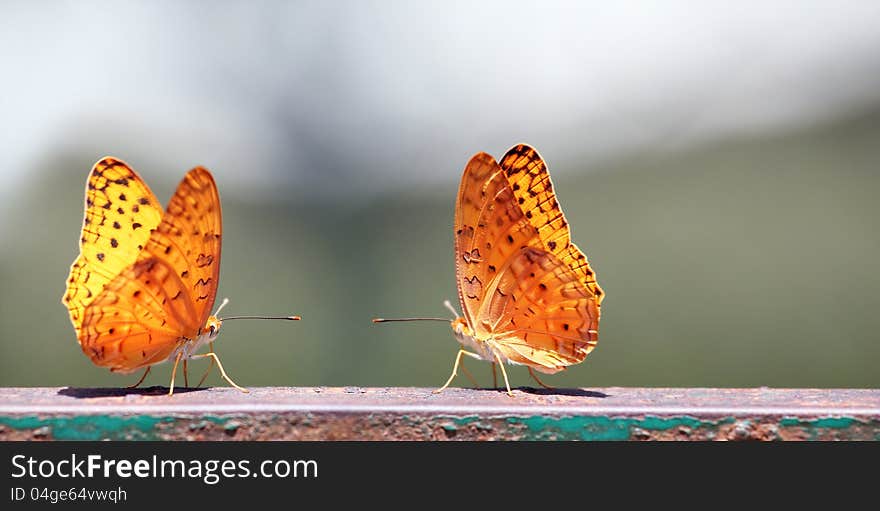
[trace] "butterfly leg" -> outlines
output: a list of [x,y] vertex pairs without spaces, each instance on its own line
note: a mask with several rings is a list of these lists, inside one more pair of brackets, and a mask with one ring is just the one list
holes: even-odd
[[492,368],[493,380],[493,388],[497,388],[497,382],[496,363],[494,362],[491,363]]
[[507,394],[512,397],[514,397],[514,395],[509,384],[508,378],[503,364],[496,353],[495,356],[497,363],[501,370],[505,383],[507,390]]
[[151,366],[147,366],[146,370],[145,371],[140,378],[136,383],[125,388],[129,389],[133,389],[138,387],[144,381],[146,377],[149,373],[151,369]]
[[205,358],[210,357],[216,362],[222,377],[231,385],[240,391],[245,393],[249,393],[249,390],[239,386],[235,382],[231,380],[225,372],[221,363],[219,359],[213,351],[208,353],[196,355],[189,357],[194,359],[199,358]]
[[449,378],[444,385],[440,388],[433,391],[433,393],[439,393],[446,389],[453,380],[457,374],[457,371],[460,364],[462,355],[467,355],[471,357],[477,359],[481,358],[477,355],[467,351],[463,349],[460,349],[457,355],[454,365],[452,373]]
[[[196,388],[200,388],[203,383],[209,374],[214,364],[214,358],[212,358],[209,366],[203,375],[198,384]],[[209,344],[209,350],[212,354],[214,351],[213,344],[212,340]]]
[[542,382],[537,376],[531,367],[528,367],[528,370],[533,379],[541,386],[546,389],[551,390],[555,390],[555,388],[549,386]]
[[188,388],[189,387],[188,382],[188,369],[187,360],[185,357],[183,360],[183,370],[185,383],[185,387]]
[[182,351],[177,353],[172,371],[171,381],[170,383],[169,394],[168,392],[169,397],[173,395],[174,385],[177,368],[183,354]]

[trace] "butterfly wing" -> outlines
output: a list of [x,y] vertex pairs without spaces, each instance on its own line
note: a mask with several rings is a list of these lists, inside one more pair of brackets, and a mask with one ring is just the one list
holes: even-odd
[[480,305],[484,300],[486,290],[510,256],[521,246],[528,246],[537,235],[536,229],[524,220],[524,213],[517,205],[505,174],[493,157],[485,153],[477,153],[468,163],[463,173],[456,205],[455,222],[455,251],[456,273],[460,302],[466,319],[473,330],[480,332],[488,332],[478,317]]
[[602,291],[597,284],[585,256],[570,242],[569,229],[556,200],[545,165],[535,150],[527,146],[517,146],[508,151],[500,165],[489,154],[479,153],[466,166],[460,187],[455,220],[456,270],[460,301],[470,328],[479,340],[493,339],[495,345],[512,361],[527,364],[545,372],[553,372],[583,360],[596,343]]
[[126,268],[133,264],[148,241],[151,231],[159,225],[162,215],[161,206],[147,185],[134,170],[120,160],[107,156],[96,163],[88,176],[85,197],[85,212],[80,241],[80,254],[71,267],[64,296],[62,302],[68,307],[71,320],[80,340],[85,308],[96,299],[107,284]]
[[555,195],[546,164],[535,149],[527,145],[520,144],[510,149],[501,160],[500,166],[506,174],[516,201],[531,225],[538,229],[540,245],[570,267],[595,297],[598,306],[604,298],[604,293],[597,283],[594,274],[585,255],[570,239],[570,229]]
[[84,351],[98,365],[109,367],[115,371],[128,372],[166,359],[180,343],[195,339],[208,318],[216,296],[220,262],[222,225],[219,197],[213,178],[205,168],[197,167],[188,173],[177,188],[159,225],[155,228],[136,261],[105,286],[104,290],[86,309],[81,343]]
[[[222,218],[219,194],[214,180],[209,171],[202,167],[196,167],[187,173],[169,202],[162,222],[152,236],[146,248],[152,258],[162,261],[176,272],[176,280],[169,276],[164,282],[179,280],[185,294],[190,297],[185,302],[189,316],[199,328],[204,326],[214,304],[219,281],[221,250]],[[175,294],[178,289],[171,287]]]
[[579,275],[560,259],[551,253],[534,247],[523,247],[513,255],[488,290],[486,298],[481,307],[479,317],[491,325],[493,344],[509,360],[531,366],[545,373],[553,373],[584,360],[598,340],[599,305],[590,291],[580,280]]

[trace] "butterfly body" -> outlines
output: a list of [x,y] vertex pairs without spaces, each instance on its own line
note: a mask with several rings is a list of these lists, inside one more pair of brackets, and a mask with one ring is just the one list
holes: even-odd
[[476,337],[464,318],[456,318],[451,324],[455,338],[461,345],[470,349],[483,360],[493,362],[498,353],[492,349],[491,338],[479,339]]
[[457,287],[463,316],[451,322],[456,340],[475,352],[466,355],[490,361],[524,365],[543,373],[555,373],[584,360],[597,343],[600,305],[604,295],[584,254],[571,242],[569,227],[556,199],[545,163],[534,149],[525,144],[510,149],[499,162],[486,153],[477,153],[465,167],[456,204],[454,231]]
[[219,336],[222,320],[214,316],[210,316],[207,321],[206,325],[198,331],[196,335],[192,337],[181,337],[177,346],[164,361],[175,361],[179,355],[184,359],[192,359],[201,347],[213,342]]

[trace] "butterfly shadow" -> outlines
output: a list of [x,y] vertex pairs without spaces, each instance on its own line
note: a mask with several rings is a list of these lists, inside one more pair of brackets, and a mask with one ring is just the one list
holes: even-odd
[[[546,396],[567,396],[578,397],[601,398],[607,398],[611,395],[601,392],[578,388],[551,388],[515,387],[511,390],[516,390],[528,394]],[[477,390],[482,390],[496,392],[503,392],[507,389],[501,388],[482,388]]]
[[[168,394],[168,387],[158,386],[149,386],[151,387],[133,388],[84,388],[66,387],[57,391],[58,395],[80,399],[108,397],[124,397],[129,395],[150,396],[159,396]],[[203,391],[210,389],[210,387],[202,387],[198,388],[190,387],[175,387],[174,394],[180,394]]]
[[610,395],[602,392],[578,388],[543,388],[521,387],[517,389],[525,393],[536,395],[549,396],[568,396],[579,397],[602,398],[610,397]]

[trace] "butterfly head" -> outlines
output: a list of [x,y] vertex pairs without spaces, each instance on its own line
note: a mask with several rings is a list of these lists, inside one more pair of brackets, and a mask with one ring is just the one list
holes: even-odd
[[463,335],[471,335],[471,329],[467,325],[467,320],[463,318],[459,317],[454,319],[450,322],[452,325],[452,330],[456,336]]
[[222,324],[222,319],[212,315],[207,320],[205,325],[202,330],[203,333],[208,335],[208,340],[214,340],[219,334],[220,329]]
[[454,319],[450,322],[455,336],[461,343],[464,337],[473,337],[473,333],[470,328],[465,318],[460,315],[459,314],[452,305],[449,300],[446,300],[443,305],[452,312]]
[[204,327],[202,329],[202,334],[207,335],[208,341],[213,341],[219,334],[220,329],[223,320],[219,316],[220,311],[229,303],[229,299],[225,297],[212,316],[209,316]]
[[451,321],[451,326],[454,332],[455,336],[459,338],[463,336],[472,336],[472,333],[469,327],[465,318],[461,317],[458,317]]

